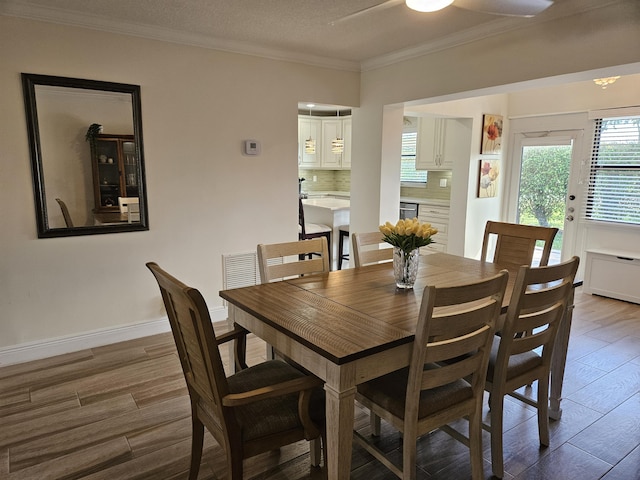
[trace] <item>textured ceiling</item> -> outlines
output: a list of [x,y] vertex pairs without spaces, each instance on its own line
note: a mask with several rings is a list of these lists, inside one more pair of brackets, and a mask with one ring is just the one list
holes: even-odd
[[412,11],[401,2],[346,20],[332,23],[342,17],[383,2],[382,0],[59,0],[0,0],[0,13],[137,35],[267,56],[354,69],[358,69],[366,63],[386,58],[389,63],[394,55],[419,47],[442,48],[452,44],[469,41],[501,31],[572,14],[580,10],[613,1],[591,0],[556,0],[555,4],[535,18],[502,17],[465,10],[452,5],[439,12],[426,14]]

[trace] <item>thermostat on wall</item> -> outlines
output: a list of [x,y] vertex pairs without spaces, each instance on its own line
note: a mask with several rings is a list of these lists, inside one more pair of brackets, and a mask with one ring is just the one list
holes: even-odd
[[259,154],[261,149],[260,147],[260,143],[256,140],[245,140],[244,143],[244,154],[247,155],[257,155]]

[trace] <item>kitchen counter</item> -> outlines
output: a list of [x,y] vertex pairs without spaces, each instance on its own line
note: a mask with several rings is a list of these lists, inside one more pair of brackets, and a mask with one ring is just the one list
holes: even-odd
[[337,262],[339,235],[339,227],[343,225],[349,225],[350,221],[350,201],[338,198],[327,197],[323,198],[302,199],[306,223],[311,223],[327,225],[331,227],[331,246],[332,270],[337,270]]
[[350,200],[343,199],[330,197],[325,197],[323,198],[310,198],[302,200],[303,205],[313,207],[324,208],[332,211],[345,210],[349,210],[350,206]]

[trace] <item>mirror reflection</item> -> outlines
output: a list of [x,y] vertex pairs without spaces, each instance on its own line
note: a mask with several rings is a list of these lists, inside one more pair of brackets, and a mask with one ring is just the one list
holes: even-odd
[[148,229],[140,115],[139,86],[68,78],[23,74],[23,82],[29,130],[39,237],[94,234]]

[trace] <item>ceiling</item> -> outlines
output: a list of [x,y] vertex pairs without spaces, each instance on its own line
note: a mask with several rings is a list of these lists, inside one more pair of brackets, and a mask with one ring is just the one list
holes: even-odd
[[464,10],[453,5],[435,13],[417,13],[400,3],[343,21],[332,23],[344,16],[377,4],[384,0],[73,0],[0,0],[0,14],[17,16],[219,49],[351,70],[367,69],[491,35],[531,24],[568,16],[587,9],[598,8],[621,0],[556,0],[552,6],[534,18],[504,17]]

